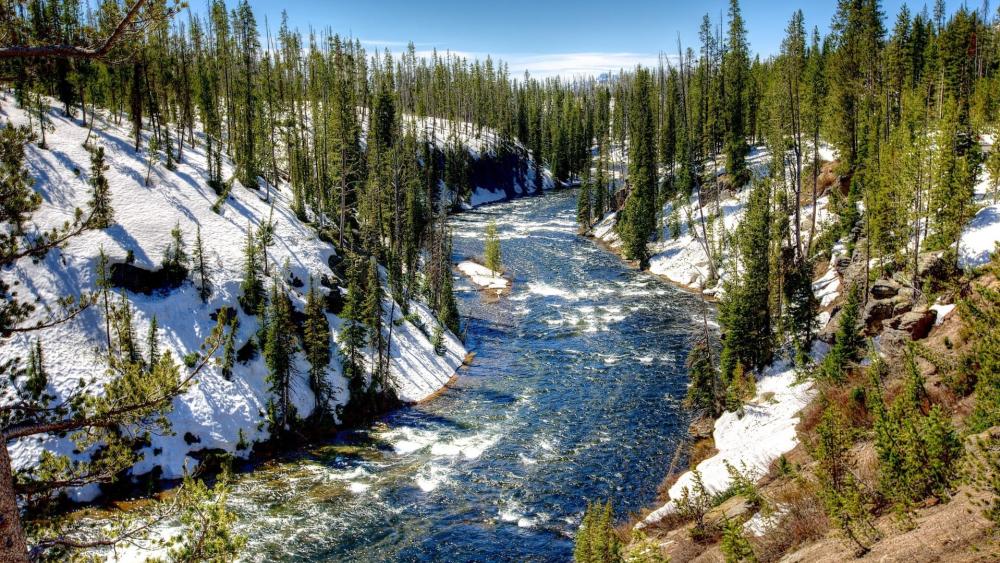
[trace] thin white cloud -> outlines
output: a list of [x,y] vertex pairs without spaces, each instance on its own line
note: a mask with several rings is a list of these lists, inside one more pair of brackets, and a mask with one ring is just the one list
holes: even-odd
[[[534,78],[545,78],[559,76],[568,79],[576,77],[595,77],[605,73],[616,73],[622,69],[631,69],[638,65],[654,67],[658,64],[659,58],[658,54],[626,52],[586,52],[537,54],[515,53],[510,54],[486,53],[438,49],[438,56],[443,57],[449,54],[471,60],[485,60],[488,54],[495,61],[502,61],[508,65],[510,75],[514,78],[522,77],[526,70]],[[425,49],[416,50],[416,56],[429,58],[433,51]]]

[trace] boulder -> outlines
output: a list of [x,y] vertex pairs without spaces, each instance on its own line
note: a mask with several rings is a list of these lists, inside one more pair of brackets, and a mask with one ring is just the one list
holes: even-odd
[[710,526],[721,526],[725,521],[732,520],[742,521],[751,515],[754,508],[743,496],[737,495],[728,499],[721,504],[708,511],[705,516],[705,522]]
[[835,268],[839,274],[844,274],[852,262],[850,257],[845,256],[837,257],[835,264]]
[[911,340],[910,334],[904,331],[891,328],[885,328],[879,337],[879,350],[884,356],[892,358],[898,358],[906,351],[906,343]]
[[863,315],[863,321],[865,326],[870,333],[878,332],[882,327],[883,321],[893,318],[896,304],[890,300],[870,300],[865,307]]
[[[905,295],[902,292],[894,298],[890,300],[893,305],[893,312],[892,316],[898,316],[908,312],[913,308],[914,299],[911,296]],[[904,290],[908,290],[912,292],[909,288],[904,288]]]
[[870,291],[871,296],[878,300],[887,299],[894,297],[900,292],[901,286],[894,280],[883,279],[877,281],[871,286]]
[[926,337],[934,325],[937,315],[937,310],[921,308],[907,312],[895,318],[890,322],[890,326],[894,329],[905,332],[914,340],[918,340]]

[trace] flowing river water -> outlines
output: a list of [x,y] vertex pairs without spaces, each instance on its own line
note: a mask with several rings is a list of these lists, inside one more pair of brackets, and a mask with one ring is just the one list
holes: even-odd
[[572,556],[572,538],[588,499],[612,498],[620,516],[653,503],[657,488],[686,432],[689,416],[682,405],[687,379],[684,363],[692,334],[700,328],[700,300],[654,277],[628,268],[616,256],[575,234],[575,190],[566,190],[496,205],[452,217],[455,261],[481,254],[486,223],[495,219],[500,232],[505,266],[516,277],[511,296],[488,302],[462,279],[455,285],[469,349],[476,354],[472,367],[464,368],[456,382],[433,400],[388,414],[370,430],[347,433],[320,447],[268,463],[237,478],[229,501],[240,519],[236,529],[250,537],[245,556],[248,560],[365,561],[567,561]]

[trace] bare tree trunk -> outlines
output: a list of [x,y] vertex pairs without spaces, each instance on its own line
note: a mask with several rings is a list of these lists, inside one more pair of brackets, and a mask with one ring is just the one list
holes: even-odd
[[7,447],[6,435],[0,444],[0,561],[15,563],[28,562],[26,538],[21,523],[19,510],[13,485],[13,479],[10,456]]

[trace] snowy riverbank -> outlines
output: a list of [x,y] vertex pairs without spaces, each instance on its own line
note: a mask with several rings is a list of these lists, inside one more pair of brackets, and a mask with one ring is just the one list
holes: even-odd
[[[9,283],[19,283],[21,296],[51,305],[64,296],[96,292],[98,254],[102,248],[111,263],[121,263],[131,256],[135,266],[155,271],[177,225],[190,249],[199,228],[205,245],[213,292],[204,304],[190,280],[175,289],[146,294],[126,292],[137,333],[145,335],[154,317],[158,323],[161,352],[170,352],[176,361],[198,351],[221,307],[236,307],[242,278],[243,248],[248,232],[272,220],[275,242],[266,250],[270,277],[286,285],[295,308],[302,311],[311,279],[322,294],[341,289],[324,287],[320,280],[332,276],[331,266],[337,259],[335,247],[321,240],[311,226],[299,221],[291,210],[291,196],[287,186],[270,187],[270,201],[264,188],[251,191],[235,181],[230,194],[215,212],[216,193],[208,186],[204,150],[185,145],[182,159],[172,171],[154,161],[148,186],[145,181],[150,165],[148,152],[134,152],[128,129],[100,119],[90,143],[104,148],[115,222],[109,229],[85,232],[35,264],[26,260],[0,275]],[[169,418],[174,433],[151,436],[132,475],[161,470],[163,478],[177,478],[199,465],[198,452],[216,450],[244,458],[250,455],[253,443],[269,439],[265,415],[271,395],[264,358],[257,352],[236,365],[231,379],[224,378],[219,368],[211,364],[187,392],[175,399]],[[445,329],[441,353],[437,353],[430,337],[438,321],[425,304],[412,300],[405,318],[399,304],[386,299],[382,304],[387,326],[392,326],[390,350],[391,379],[401,400],[414,403],[434,394],[449,382],[467,354],[463,344]],[[90,197],[90,153],[82,146],[89,129],[54,109],[47,114],[55,130],[48,132],[46,150],[33,143],[26,147],[27,164],[44,203],[33,219],[38,229],[49,228],[72,218],[75,208],[85,208]],[[50,392],[58,398],[70,395],[80,379],[107,380],[104,353],[107,338],[101,309],[93,306],[75,318],[42,331],[11,336],[0,347],[0,363],[24,356],[36,338],[42,342]],[[9,447],[15,469],[35,465],[44,450],[68,455],[75,460],[87,460],[93,451],[75,452],[69,438],[48,435],[19,441]],[[318,405],[307,381],[308,365],[301,352],[294,359],[291,400],[299,416],[307,417]],[[332,391],[328,407],[335,413],[350,397],[336,352],[325,377]],[[240,312],[237,345],[243,347],[258,330],[258,318]],[[29,124],[29,116],[4,96],[2,120],[18,125]],[[85,502],[98,496],[96,485],[71,491],[71,497]],[[343,322],[337,315],[327,314],[334,336]],[[232,162],[223,162],[224,178],[233,175]],[[338,348],[335,335],[329,345]]]

